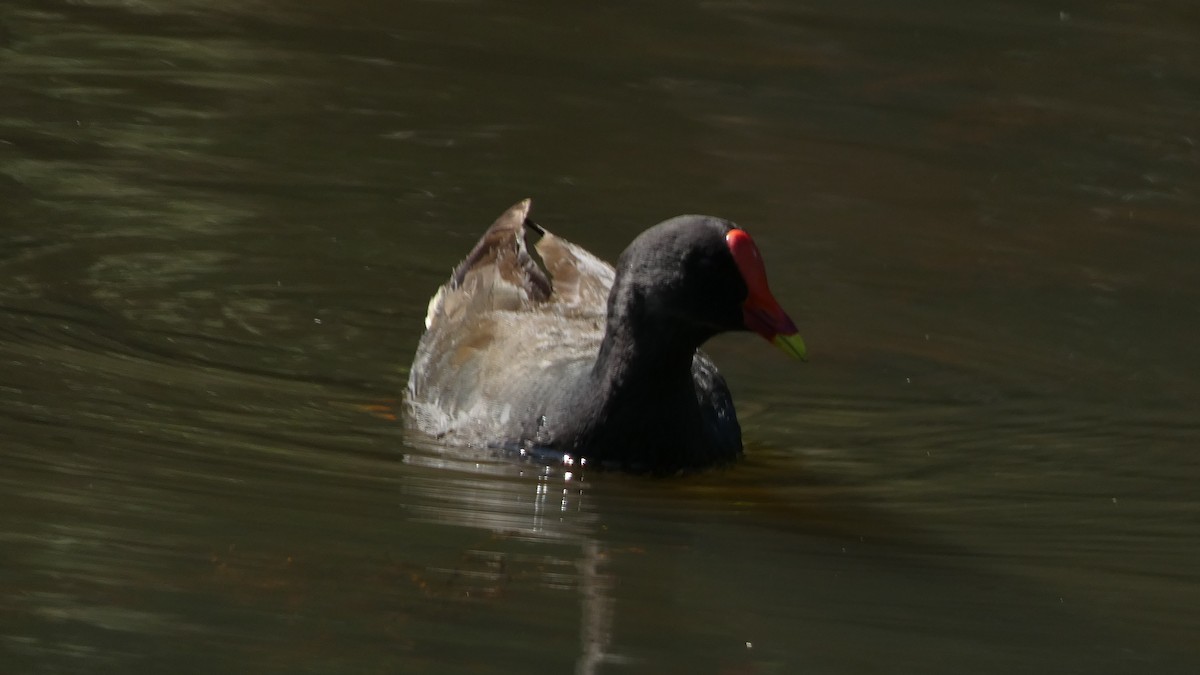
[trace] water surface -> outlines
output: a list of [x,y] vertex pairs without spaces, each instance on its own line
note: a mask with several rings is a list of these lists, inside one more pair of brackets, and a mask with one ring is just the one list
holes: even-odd
[[[878,3],[669,2],[591,7],[535,2],[105,2],[8,1],[0,14],[0,643],[5,672],[806,673],[1195,672],[1200,669],[1200,573],[1198,288],[1200,17],[1189,3]],[[667,480],[566,471],[436,445],[394,420],[428,298],[496,214],[527,195],[541,224],[611,260],[644,227],[681,212],[720,214],[748,227],[763,248],[775,293],[802,327],[813,361],[795,365],[753,336],[724,336],[706,347],[732,384],[748,450],[738,466]]]

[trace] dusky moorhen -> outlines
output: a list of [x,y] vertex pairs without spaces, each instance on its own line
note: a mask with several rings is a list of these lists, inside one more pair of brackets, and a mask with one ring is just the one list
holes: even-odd
[[[410,425],[452,444],[500,447],[561,456],[571,461],[662,473],[734,460],[742,451],[740,428],[726,382],[699,346],[711,337],[725,331],[753,330],[796,358],[805,359],[805,346],[794,325],[769,291],[760,252],[748,234],[730,221],[690,214],[669,219],[643,232],[622,252],[616,268],[528,220],[530,200],[521,201],[499,217],[430,301],[423,334],[410,371],[407,398]],[[526,227],[539,236],[532,256],[526,244]]]

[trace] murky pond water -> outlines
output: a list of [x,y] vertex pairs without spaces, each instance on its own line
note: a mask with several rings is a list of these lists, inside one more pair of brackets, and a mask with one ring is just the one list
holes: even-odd
[[[676,2],[595,6],[532,2],[247,2],[11,0],[0,6],[0,654],[5,672],[804,673],[1197,672],[1200,668],[1200,355],[1200,197],[1200,17],[1190,3],[852,3]],[[714,213],[746,225],[762,245],[776,294],[802,326],[813,361],[795,365],[752,336],[722,337],[707,348],[732,384],[748,453],[736,467],[670,479],[575,473],[452,449],[410,435],[395,418],[427,299],[496,214],[529,195],[540,223],[612,260],[643,227],[680,212]]]

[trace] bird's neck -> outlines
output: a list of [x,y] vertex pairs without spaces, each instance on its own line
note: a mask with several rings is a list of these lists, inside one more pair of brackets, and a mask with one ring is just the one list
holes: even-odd
[[693,358],[699,343],[689,339],[683,339],[665,327],[638,327],[610,322],[601,344],[592,373],[592,378],[599,391],[610,396],[619,397],[635,395],[648,396],[652,393],[665,394],[672,391],[691,392],[692,382],[691,371]]
[[700,333],[700,329],[685,322],[671,312],[649,306],[648,293],[625,275],[618,273],[608,301],[605,331],[592,373],[595,383],[613,397],[639,391],[691,391],[692,361],[696,351],[709,335]]
[[630,468],[640,468],[653,471],[662,466],[681,464],[684,450],[704,441],[696,437],[703,425],[691,368],[697,346],[689,341],[673,340],[661,331],[651,334],[639,333],[636,326],[610,323],[594,365],[575,393],[576,400],[595,411],[590,417],[595,425],[580,437],[589,450],[603,459]]

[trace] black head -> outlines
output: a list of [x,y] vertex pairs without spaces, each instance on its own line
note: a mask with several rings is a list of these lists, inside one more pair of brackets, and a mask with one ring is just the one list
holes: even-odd
[[617,281],[609,301],[609,321],[622,321],[639,332],[654,332],[663,340],[688,343],[695,348],[717,333],[736,330],[754,330],[795,356],[803,357],[803,346],[791,321],[771,295],[760,255],[750,236],[730,221],[708,216],[688,215],[673,218],[650,228],[635,239],[619,258],[617,269]]
[[[707,216],[680,216],[663,222],[643,232],[623,252],[617,263],[618,282],[616,286],[623,298],[610,297],[610,312],[623,310],[625,320],[654,331],[672,334],[699,344],[716,333],[741,328],[743,323],[741,305],[747,296],[748,289],[725,242],[725,235],[736,227],[728,221]],[[614,307],[611,301],[620,299],[622,307]]]

